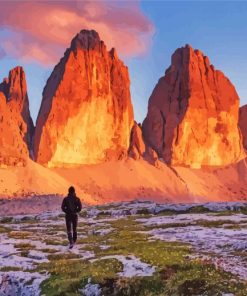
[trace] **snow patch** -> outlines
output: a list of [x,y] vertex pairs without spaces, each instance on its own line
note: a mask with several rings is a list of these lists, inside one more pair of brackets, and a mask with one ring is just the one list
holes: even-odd
[[36,272],[32,273],[20,271],[13,271],[9,272],[0,272],[0,295],[3,296],[39,296],[41,291],[40,290],[40,286],[41,282],[48,278],[48,275],[43,275],[39,273]]

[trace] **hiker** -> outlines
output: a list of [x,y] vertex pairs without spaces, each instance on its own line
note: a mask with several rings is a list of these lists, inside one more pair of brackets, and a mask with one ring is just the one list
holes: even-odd
[[[69,246],[70,250],[76,242],[77,238],[77,229],[78,217],[77,213],[81,212],[82,207],[80,199],[76,196],[75,189],[72,185],[68,190],[68,196],[64,198],[62,204],[61,208],[63,212],[65,212],[66,216],[65,216],[67,232],[68,234]],[[72,228],[73,230],[73,236],[72,233]]]

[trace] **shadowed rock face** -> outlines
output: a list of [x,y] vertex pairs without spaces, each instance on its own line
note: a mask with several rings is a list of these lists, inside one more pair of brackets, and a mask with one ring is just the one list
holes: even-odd
[[182,165],[194,167],[207,166],[222,166],[234,163],[244,157],[241,137],[238,127],[238,120],[239,98],[234,87],[229,80],[223,73],[215,69],[210,63],[208,57],[204,56],[199,50],[193,50],[190,46],[186,45],[185,47],[177,49],[173,55],[171,65],[167,70],[164,77],[161,78],[155,88],[149,100],[148,111],[147,115],[143,123],[143,133],[146,143],[151,147],[168,163],[174,165]]
[[130,145],[128,153],[130,157],[131,157],[136,160],[142,158],[140,157],[144,156],[145,150],[145,144],[143,140],[142,131],[142,129],[140,125],[135,122],[131,130]]
[[3,165],[15,165],[24,164],[26,159],[31,153],[32,139],[34,128],[30,114],[25,75],[24,71],[22,67],[16,67],[9,72],[9,76],[0,84],[0,144],[1,148],[0,153],[0,163]]
[[246,150],[247,148],[247,105],[242,106],[239,110],[239,125],[242,135],[243,141],[243,145]]
[[129,146],[130,132],[133,122],[133,110],[130,97],[128,69],[118,57],[114,48],[108,52],[103,41],[101,41],[97,32],[83,30],[72,40],[70,48],[66,50],[64,56],[54,69],[44,89],[42,102],[37,121],[34,144],[35,159],[40,163],[51,167],[60,166],[97,163],[114,158],[119,158],[126,154]]

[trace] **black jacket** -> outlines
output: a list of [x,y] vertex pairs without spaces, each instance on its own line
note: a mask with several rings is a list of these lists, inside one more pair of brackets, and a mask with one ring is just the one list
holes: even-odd
[[61,208],[63,212],[64,212],[68,215],[75,215],[82,210],[82,205],[80,199],[77,197],[72,195],[68,195],[68,196],[64,198],[62,204]]

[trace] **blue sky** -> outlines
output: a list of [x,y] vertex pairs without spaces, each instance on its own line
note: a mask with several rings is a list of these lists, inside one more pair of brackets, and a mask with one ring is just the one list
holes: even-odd
[[[155,85],[160,77],[164,75],[165,69],[169,66],[172,53],[179,47],[183,46],[187,43],[204,52],[209,58],[212,64],[225,73],[235,86],[240,97],[241,105],[247,104],[247,2],[203,1],[143,1],[140,3],[142,12],[150,19],[154,26],[155,30],[152,42],[147,53],[137,57],[123,58],[129,68],[131,83],[131,94],[135,113],[135,117],[138,122],[142,121],[146,115],[148,99]],[[38,112],[41,100],[43,87],[52,70],[52,67],[44,67],[37,63],[24,63],[20,60],[6,56],[0,60],[0,78],[7,76],[9,69],[19,64],[23,65],[25,69],[27,79],[31,113],[35,121]],[[4,37],[4,31],[0,31],[0,38]]]

